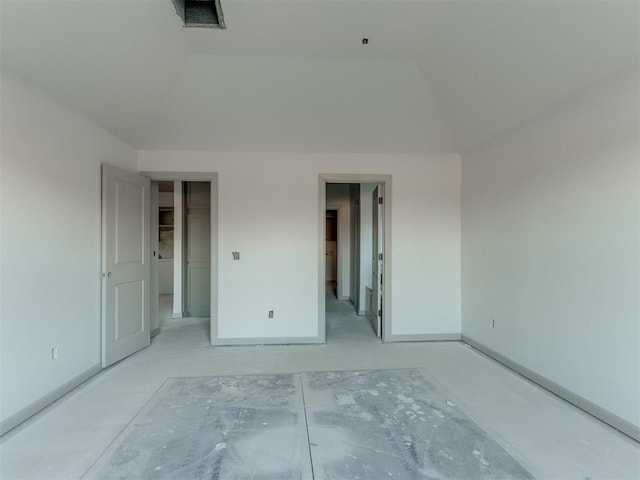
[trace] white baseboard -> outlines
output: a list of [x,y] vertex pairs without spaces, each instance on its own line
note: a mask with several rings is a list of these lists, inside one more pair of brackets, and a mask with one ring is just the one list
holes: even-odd
[[411,334],[391,335],[387,337],[386,341],[391,342],[415,342],[438,341],[460,341],[462,335],[458,333],[444,333],[442,334]]
[[319,344],[323,343],[319,337],[255,337],[251,338],[213,338],[211,344],[217,346],[231,346],[264,345],[284,345],[307,344]]
[[102,370],[101,364],[97,364],[87,370],[46,395],[42,397],[28,406],[0,422],[0,436],[5,434],[45,408],[83,383],[98,373]]
[[518,363],[465,335],[462,335],[462,341],[470,346],[545,389],[577,407],[596,418],[635,440],[640,442],[640,427],[635,425],[562,386]]

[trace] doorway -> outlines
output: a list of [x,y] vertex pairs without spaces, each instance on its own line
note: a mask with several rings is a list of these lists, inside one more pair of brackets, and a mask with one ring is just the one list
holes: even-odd
[[202,324],[200,331],[207,332],[209,343],[213,343],[217,336],[217,260],[216,256],[218,240],[217,227],[217,173],[141,172],[152,179],[152,225],[151,300],[152,332],[157,335],[162,327],[177,327],[198,324]]
[[391,338],[391,290],[390,285],[391,259],[388,254],[391,250],[391,212],[390,205],[391,177],[383,175],[319,175],[321,249],[319,253],[323,263],[319,277],[319,335],[322,342],[327,342],[327,330],[333,339],[336,331],[346,331],[341,327],[336,329],[335,318],[337,310],[345,321],[355,322],[358,315],[366,326],[362,333],[367,331],[383,340]]
[[[176,282],[176,276],[182,268],[183,248],[178,247],[178,236],[183,233],[182,215],[175,215],[183,209],[182,187],[174,189],[173,213],[166,204],[160,209],[160,187],[158,181],[198,181],[207,183],[210,202],[208,220],[204,229],[209,232],[209,240],[204,242],[211,252],[217,252],[217,173],[207,173],[136,172],[123,169],[104,163],[102,167],[102,300],[101,311],[102,343],[101,348],[102,366],[106,367],[149,345],[152,331],[156,334],[160,328],[159,308],[160,298],[159,252],[161,239],[165,256],[171,243],[170,236],[166,232],[173,226],[173,267],[174,273],[173,292],[174,302],[182,297],[183,280]],[[209,272],[202,281],[209,295],[207,304],[210,315],[205,327],[209,332],[208,342],[213,344],[217,337],[217,260],[215,255],[210,255]],[[159,232],[162,223],[164,234]]]
[[211,309],[211,280],[211,182],[179,181],[152,182],[153,197],[152,206],[156,219],[154,237],[152,279],[154,290],[152,310],[152,337],[164,328],[181,326],[193,322],[179,321],[184,318],[209,317]]

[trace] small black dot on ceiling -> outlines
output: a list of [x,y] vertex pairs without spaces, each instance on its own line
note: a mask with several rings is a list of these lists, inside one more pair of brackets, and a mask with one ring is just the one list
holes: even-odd
[[367,45],[369,41],[369,39],[367,38],[363,38],[362,40],[362,44],[365,45]]

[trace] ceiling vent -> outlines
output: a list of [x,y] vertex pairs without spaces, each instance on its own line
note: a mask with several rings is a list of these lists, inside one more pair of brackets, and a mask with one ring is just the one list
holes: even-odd
[[177,13],[181,18],[185,27],[216,28],[226,28],[221,7],[220,0],[172,0]]

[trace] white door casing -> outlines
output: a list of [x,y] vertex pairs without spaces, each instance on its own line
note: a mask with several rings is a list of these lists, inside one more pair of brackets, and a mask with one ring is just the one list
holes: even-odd
[[151,182],[150,191],[150,220],[151,224],[150,245],[151,254],[150,259],[150,334],[157,334],[160,328],[159,309],[159,298],[160,290],[159,273],[160,269],[159,258],[159,182]]
[[379,185],[374,191],[372,197],[372,223],[373,228],[372,271],[372,297],[371,314],[372,324],[377,336],[382,338],[383,298],[383,284],[384,260],[383,256],[384,248],[384,214],[382,185]]
[[102,169],[102,360],[102,366],[106,367],[149,345],[150,339],[150,180],[133,172],[120,169],[104,163]]

